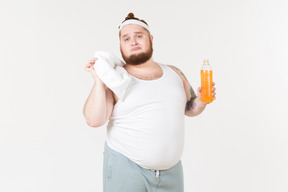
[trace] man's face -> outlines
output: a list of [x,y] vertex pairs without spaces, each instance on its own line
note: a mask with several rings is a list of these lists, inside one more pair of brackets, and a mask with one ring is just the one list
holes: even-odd
[[153,51],[152,44],[152,40],[153,38],[143,27],[136,24],[130,24],[125,26],[121,29],[120,44],[120,48],[122,56],[124,60],[127,64],[138,65],[144,63],[149,60],[152,56]]

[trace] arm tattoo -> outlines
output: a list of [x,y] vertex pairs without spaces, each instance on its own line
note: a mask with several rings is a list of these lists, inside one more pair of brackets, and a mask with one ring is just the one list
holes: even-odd
[[191,86],[190,87],[190,91],[191,99],[187,102],[186,107],[186,111],[188,111],[192,109],[195,109],[196,105],[197,104],[193,101],[196,99],[196,96]]

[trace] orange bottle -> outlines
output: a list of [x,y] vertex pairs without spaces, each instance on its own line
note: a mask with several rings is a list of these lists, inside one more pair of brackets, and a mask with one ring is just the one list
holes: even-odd
[[212,89],[213,85],[213,72],[211,67],[209,64],[209,60],[204,60],[203,63],[201,70],[201,88],[202,86],[201,93],[201,97],[202,103],[212,103],[213,101]]

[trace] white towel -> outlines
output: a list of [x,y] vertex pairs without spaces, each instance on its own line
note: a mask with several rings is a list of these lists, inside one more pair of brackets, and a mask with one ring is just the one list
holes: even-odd
[[131,77],[127,71],[123,68],[124,64],[121,60],[112,54],[108,52],[99,51],[95,51],[94,57],[96,57],[99,59],[95,62],[94,67],[95,71],[98,76],[108,88],[109,88],[116,94],[119,99],[123,99],[126,89],[129,84],[131,80]]

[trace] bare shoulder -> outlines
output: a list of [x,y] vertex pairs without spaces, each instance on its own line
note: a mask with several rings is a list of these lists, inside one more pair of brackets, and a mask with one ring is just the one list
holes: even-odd
[[183,81],[184,83],[188,83],[188,81],[183,72],[178,68],[172,65],[166,65],[168,66],[176,72],[180,77]]
[[190,85],[187,79],[182,71],[178,68],[172,65],[167,65],[176,72],[182,80],[184,87],[187,97],[187,100],[191,99],[190,98],[190,92],[189,94],[190,90],[189,92],[191,86]]
[[179,75],[183,82],[184,87],[187,99],[186,107],[186,111],[188,111],[194,108],[194,101],[196,98],[195,92],[182,71],[176,67],[172,65],[167,65],[172,69]]

